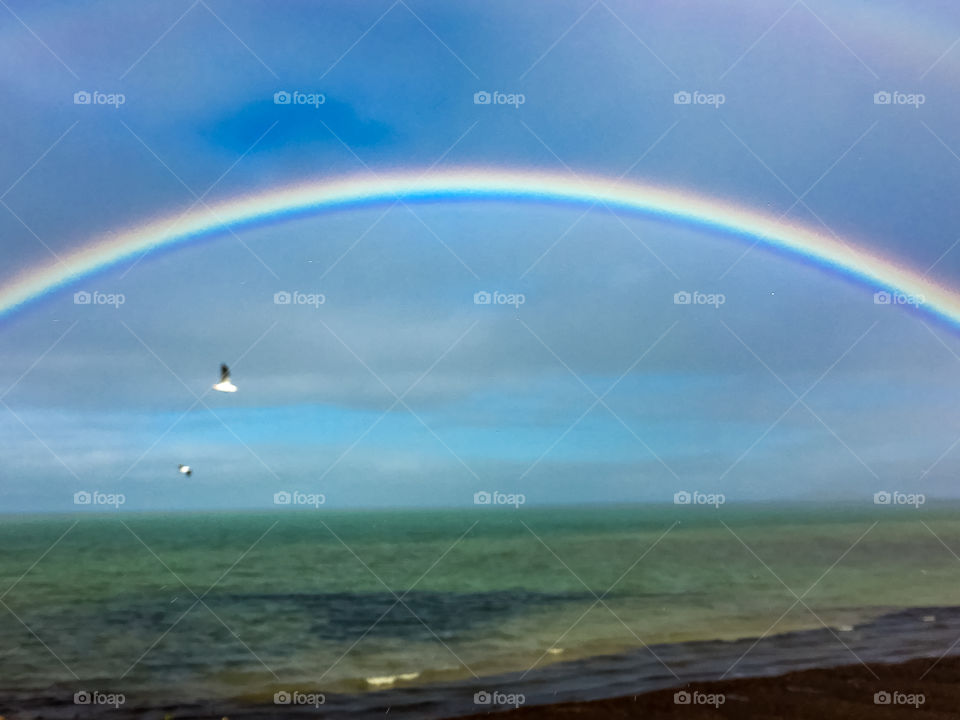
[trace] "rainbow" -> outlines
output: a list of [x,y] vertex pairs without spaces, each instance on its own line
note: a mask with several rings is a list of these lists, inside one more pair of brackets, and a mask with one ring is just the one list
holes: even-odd
[[28,270],[0,288],[0,319],[27,305],[103,270],[128,262],[150,251],[192,243],[225,232],[310,214],[397,202],[412,203],[462,201],[512,201],[557,204],[587,208],[596,205],[620,212],[666,220],[719,232],[805,259],[823,268],[833,270],[875,289],[922,298],[921,309],[960,328],[960,295],[905,266],[821,232],[745,208],[683,191],[593,177],[578,178],[539,172],[464,169],[421,174],[410,172],[300,184],[277,190],[240,197],[179,215],[153,220],[129,230],[110,234],[48,264]]

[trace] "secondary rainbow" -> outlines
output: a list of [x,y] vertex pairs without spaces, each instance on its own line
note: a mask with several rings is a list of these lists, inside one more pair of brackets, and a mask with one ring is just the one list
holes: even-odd
[[663,219],[735,236],[745,241],[777,249],[856,279],[871,288],[920,298],[920,309],[960,327],[960,295],[909,268],[819,230],[783,221],[773,216],[680,190],[615,181],[605,178],[494,170],[463,169],[423,173],[409,172],[311,182],[229,200],[181,214],[156,219],[126,231],[109,234],[53,262],[28,270],[0,288],[0,318],[44,296],[68,287],[93,274],[135,259],[151,251],[199,241],[232,230],[299,216],[372,205],[388,205],[395,202],[505,201],[606,207],[618,212]]

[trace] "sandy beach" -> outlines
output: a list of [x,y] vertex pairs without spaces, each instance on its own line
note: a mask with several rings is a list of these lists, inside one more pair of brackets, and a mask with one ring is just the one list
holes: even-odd
[[[915,717],[919,707],[925,718],[956,718],[960,700],[960,658],[948,657],[935,664],[936,658],[916,659],[897,664],[850,665],[833,668],[805,670],[766,678],[747,678],[695,684],[613,699],[526,707],[499,713],[491,712],[470,716],[476,718],[495,716],[518,720],[616,718],[687,718],[691,720],[725,718],[737,719],[804,718],[859,720],[880,720]],[[690,698],[690,705],[676,702]],[[701,704],[694,704],[694,693]]]

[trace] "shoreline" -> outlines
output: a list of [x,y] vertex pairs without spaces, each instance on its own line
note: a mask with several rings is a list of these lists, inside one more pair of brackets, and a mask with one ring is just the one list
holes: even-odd
[[[323,693],[319,706],[274,704],[273,698],[160,700],[142,695],[132,687],[101,687],[97,689],[126,693],[126,704],[109,712],[117,720],[197,720],[223,716],[235,720],[316,716],[318,711],[327,718],[421,720],[510,716],[523,720],[558,717],[581,718],[679,717],[700,718],[810,718],[900,718],[917,707],[897,700],[922,693],[924,718],[955,717],[960,702],[960,654],[948,655],[960,633],[960,606],[915,608],[891,612],[868,624],[836,633],[827,629],[797,631],[750,640],[694,642],[652,646],[628,652],[551,663],[528,674],[514,672],[438,683],[406,684],[355,694],[328,693],[323,689],[285,687],[286,692]],[[79,688],[70,683],[40,694],[27,690],[0,690],[0,713],[13,720],[71,720],[98,717],[96,706],[76,706],[72,699]],[[874,704],[876,692],[891,692],[891,705]],[[675,702],[674,694],[683,691],[690,693],[689,704]],[[945,703],[951,710],[938,715]],[[510,708],[522,696],[519,709]]]
[[520,707],[516,709],[484,712],[456,719],[471,720],[493,717],[508,720],[539,720],[549,718],[575,718],[579,720],[631,718],[686,718],[697,720],[711,718],[752,719],[787,718],[829,720],[883,720],[915,717],[918,707],[929,720],[956,718],[960,700],[960,657],[951,656],[942,658],[917,658],[898,663],[855,664],[795,671],[770,677],[741,678],[701,683],[689,683],[666,689],[608,699]]
[[[515,708],[493,705],[473,705],[474,713],[439,714],[419,702],[405,708],[382,702],[357,714],[344,707],[264,704],[245,706],[198,703],[110,708],[111,717],[156,720],[208,720],[213,717],[237,720],[300,718],[321,716],[335,718],[398,716],[450,720],[554,720],[624,720],[628,719],[742,720],[810,720],[905,720],[921,710],[927,720],[955,719],[960,702],[960,656],[914,658],[896,663],[856,663],[805,669],[770,676],[740,677],[724,680],[682,683],[666,688],[593,700],[530,704]],[[17,719],[71,720],[102,717],[103,707],[65,703],[41,707],[28,701],[17,707],[3,702],[4,718]]]

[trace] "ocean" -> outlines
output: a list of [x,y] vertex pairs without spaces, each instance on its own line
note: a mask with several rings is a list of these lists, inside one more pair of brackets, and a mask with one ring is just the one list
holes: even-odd
[[122,709],[134,716],[208,716],[211,710],[238,717],[254,707],[282,710],[285,698],[307,713],[321,703],[347,717],[382,717],[386,706],[398,717],[444,717],[490,709],[473,701],[475,692],[489,692],[497,705],[523,700],[589,699],[679,684],[689,679],[754,674],[811,665],[943,654],[956,638],[960,540],[958,505],[930,502],[924,508],[877,506],[658,506],[597,508],[328,511],[249,513],[87,515],[1,518],[0,532],[0,705],[8,717],[75,717],[74,694],[100,701],[123,696]]

